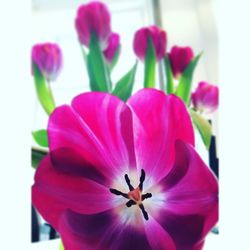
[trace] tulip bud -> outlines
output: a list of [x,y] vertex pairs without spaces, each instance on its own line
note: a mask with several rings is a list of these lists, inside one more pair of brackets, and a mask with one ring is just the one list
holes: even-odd
[[106,49],[108,42],[109,37],[111,33],[110,18],[110,14],[105,4],[95,1],[97,2],[91,2],[87,4],[82,5],[78,8],[77,15],[75,21],[75,25],[80,43],[88,47],[89,45],[91,34],[93,32],[95,33],[102,49]]
[[167,35],[165,31],[160,29],[156,26],[151,26],[143,28],[142,28],[138,30],[135,34],[133,44],[134,51],[138,58],[144,61],[147,51],[149,38],[151,38],[155,52],[155,53],[157,60],[161,60],[163,58],[166,51],[167,37]]
[[194,93],[193,92],[191,97],[194,108],[202,112],[205,111],[206,113],[210,113],[217,109],[218,105],[218,99],[219,91],[218,87],[207,83],[208,82],[200,82]]
[[111,64],[114,58],[116,53],[120,46],[120,37],[118,33],[112,33],[110,37],[109,38],[108,43],[108,47],[104,51],[104,55],[108,63]]
[[193,59],[194,55],[193,51],[191,47],[184,47],[174,46],[173,48],[172,46],[171,52],[168,54],[172,70],[174,77],[177,78],[182,74],[192,59]]
[[62,67],[62,53],[60,48],[57,44],[51,43],[43,43],[41,44],[37,44],[32,47],[32,63],[33,61],[46,79],[48,81],[55,81],[60,72],[60,71]]

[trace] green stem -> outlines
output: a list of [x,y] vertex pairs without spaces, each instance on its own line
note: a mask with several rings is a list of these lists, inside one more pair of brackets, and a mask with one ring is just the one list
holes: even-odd
[[50,115],[55,108],[56,107],[51,89],[50,88],[49,83],[47,83],[44,77],[34,62],[33,64],[34,80],[37,94],[38,96],[38,98],[43,108],[48,115]]
[[144,64],[144,88],[154,88],[155,86],[155,80],[156,62],[156,58],[154,49],[152,39],[148,39],[147,53],[146,54]]
[[166,76],[166,90],[168,94],[170,94],[174,93],[174,82],[173,75],[170,62],[168,57],[167,55],[164,59],[164,63]]

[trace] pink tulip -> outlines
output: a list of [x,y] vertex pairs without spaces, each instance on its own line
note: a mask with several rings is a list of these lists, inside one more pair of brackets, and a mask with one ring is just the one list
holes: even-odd
[[112,33],[110,37],[109,38],[108,43],[108,47],[104,51],[104,55],[108,63],[111,64],[116,53],[120,45],[120,37],[118,33]]
[[154,49],[156,54],[157,60],[161,60],[163,58],[166,51],[167,41],[167,35],[165,31],[156,26],[150,26],[148,27],[142,28],[138,30],[135,34],[133,44],[134,51],[138,58],[142,60],[142,62],[145,58],[147,51],[148,43],[150,37],[152,40]]
[[32,188],[32,202],[41,214],[60,234],[65,250],[77,250],[90,249],[101,250],[105,249],[124,250],[157,250],[161,249],[176,250],[192,249],[201,250],[205,237],[218,220],[218,184],[216,178],[198,155],[194,148],[194,133],[189,114],[183,102],[174,95],[166,95],[161,91],[148,88],[138,92],[125,103],[118,98],[108,93],[95,92],[85,93],[75,97],[70,105],[64,105],[56,108],[50,117],[48,125],[49,155],[44,158],[37,169],[35,177],[35,183]]
[[55,81],[60,72],[62,67],[62,53],[60,48],[57,44],[51,43],[44,43],[40,44],[37,44],[32,47],[32,62],[34,62],[44,76],[48,81]]
[[192,59],[193,59],[194,55],[193,51],[191,47],[186,47],[174,46],[173,48],[172,46],[171,52],[168,54],[169,58],[173,73],[175,78],[178,78],[184,71]]
[[210,113],[217,109],[219,100],[218,102],[219,96],[218,98],[219,92],[219,90],[217,86],[209,84],[206,82],[200,82],[194,93],[193,92],[191,97],[194,108],[202,112],[205,111],[206,113]]
[[106,5],[103,3],[96,1],[81,5],[78,9],[77,14],[75,21],[75,26],[78,34],[79,40],[82,44],[88,47],[89,45],[91,34],[93,32],[95,33],[102,49],[105,49],[107,46],[109,37],[111,33],[110,18],[110,14],[108,9]]

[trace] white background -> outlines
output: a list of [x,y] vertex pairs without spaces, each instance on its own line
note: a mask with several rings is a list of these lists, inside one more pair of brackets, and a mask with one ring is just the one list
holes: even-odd
[[[212,250],[231,249],[250,250],[249,237],[250,210],[249,195],[250,186],[249,139],[250,118],[249,105],[250,82],[248,81],[250,52],[250,38],[249,29],[250,17],[249,13],[250,2],[246,0],[221,0],[217,2],[218,7],[217,18],[219,26],[219,79],[221,92],[220,101],[220,115],[219,120],[221,184],[220,199],[221,210],[220,215],[220,233],[218,243]],[[30,40],[31,10],[29,1],[19,0],[1,1],[0,28],[1,32],[0,53],[1,66],[0,91],[1,122],[0,133],[1,184],[0,193],[0,239],[1,249],[11,250],[20,249],[36,249],[30,245],[30,186],[32,182],[32,177],[29,173],[30,163],[30,133],[32,121],[31,108],[33,89],[30,85],[30,79],[27,73],[30,69]]]

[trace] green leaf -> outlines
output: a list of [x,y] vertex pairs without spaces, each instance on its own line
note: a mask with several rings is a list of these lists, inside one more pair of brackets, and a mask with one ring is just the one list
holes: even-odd
[[174,93],[174,81],[171,65],[167,54],[164,59],[164,64],[165,68],[164,66],[166,77],[166,92],[169,94]]
[[111,84],[110,73],[102,51],[101,50],[98,40],[95,33],[93,32],[91,36],[91,38],[89,46],[89,53],[87,56],[87,67],[90,80],[90,87],[92,91],[96,91],[111,92]]
[[33,72],[36,90],[37,92],[38,98],[42,106],[47,114],[50,115],[53,110],[54,110],[55,106],[55,104],[51,89],[50,89],[49,85],[46,81],[44,77],[35,63],[33,62],[32,66],[33,68]]
[[62,241],[60,241],[60,245],[59,250],[64,250],[64,247]]
[[48,151],[46,150],[36,148],[32,148],[32,156],[31,158],[32,162],[32,166],[35,170],[37,168],[40,162],[48,153]]
[[148,38],[148,43],[147,50],[144,63],[145,64],[144,69],[144,88],[151,88],[155,87],[155,75],[156,57],[155,52],[153,44],[151,37],[149,40]]
[[42,130],[39,130],[32,132],[33,137],[37,144],[44,147],[48,147],[48,135],[46,130],[44,129],[40,129]]
[[211,137],[212,131],[211,124],[198,113],[192,109],[190,109],[190,114],[192,118],[193,123],[198,130],[200,134],[204,144],[207,149],[208,150],[210,146],[211,141]]
[[114,90],[113,90],[112,94],[117,96],[124,101],[126,101],[131,95],[133,89],[135,76],[137,67],[137,61],[132,68],[132,69],[127,72],[117,83]]
[[188,105],[190,100],[191,89],[193,74],[197,64],[202,54],[203,53],[199,53],[195,58],[193,58],[184,71],[181,76],[180,79],[177,89],[176,94],[178,96]]
[[121,49],[121,45],[119,45],[115,53],[114,57],[110,66],[109,67],[111,71],[112,71],[115,66],[117,63],[120,55]]

